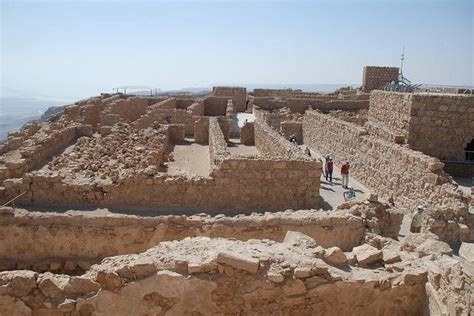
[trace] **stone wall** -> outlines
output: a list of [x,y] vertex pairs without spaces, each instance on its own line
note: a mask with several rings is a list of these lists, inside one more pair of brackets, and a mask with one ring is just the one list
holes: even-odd
[[233,100],[234,108],[236,112],[246,112],[246,103],[247,93],[245,87],[213,87],[213,90],[211,96],[221,97],[225,97]]
[[[303,135],[305,144],[321,153],[331,153],[337,165],[347,160],[351,161],[351,174],[368,187],[384,198],[394,198],[395,205],[404,208],[409,214],[421,200],[427,202],[429,206],[429,229],[436,234],[443,240],[453,243],[474,238],[472,216],[466,211],[469,197],[463,194],[456,186],[442,171],[444,164],[437,159],[399,145],[384,141],[368,134],[367,130],[359,126],[339,120],[315,111],[306,111],[303,123]],[[466,225],[471,226],[471,233]]]
[[411,148],[432,156],[442,159],[462,161],[465,160],[465,149],[468,143],[474,139],[474,96],[470,95],[452,94],[425,94],[417,93],[412,96],[411,109],[411,117],[409,130],[408,143]]
[[209,96],[204,100],[205,112],[205,116],[224,116],[226,115],[227,103],[229,99],[228,97],[221,97]]
[[255,145],[254,127],[254,123],[252,122],[247,122],[240,130],[240,140],[241,144],[251,146]]
[[369,66],[365,66],[363,70],[362,87],[362,92],[370,92],[380,88],[386,84],[398,80],[399,72],[399,67],[385,67]]
[[160,122],[162,119],[162,110],[172,110],[177,108],[177,103],[176,98],[170,98],[163,101],[154,104],[148,107],[147,112],[133,123],[137,128],[142,129],[147,128],[153,126],[155,122]]
[[204,102],[205,101],[201,100],[190,105],[188,108],[192,113],[193,116],[204,116],[205,110]]
[[256,119],[254,122],[255,144],[259,152],[262,156],[268,158],[291,159],[299,159],[304,160],[306,158],[302,151],[297,147],[293,145],[286,139],[282,136],[275,130],[266,123]]
[[303,114],[308,108],[312,109],[316,109],[324,112],[332,110],[337,110],[352,111],[364,109],[369,109],[369,100],[345,100],[322,98],[299,98],[277,99],[270,97],[254,97],[252,103],[252,104],[257,106],[264,110],[272,111],[286,107],[290,109],[293,113],[299,113]]
[[148,105],[150,105],[151,99],[144,97],[132,97],[125,99],[119,99],[109,103],[105,106],[104,111],[101,112],[100,116],[100,120],[101,126],[110,126],[120,121],[129,123],[136,120],[146,113]]
[[408,93],[373,91],[371,96],[368,122],[367,126],[372,134],[397,143],[407,143],[412,149],[420,151],[428,155],[442,159],[461,161],[465,160],[465,149],[467,145],[474,137],[474,97],[469,95],[453,94]]
[[[8,315],[53,314],[92,315],[96,314],[115,315],[147,315],[156,314],[185,315],[275,314],[292,315],[315,315],[323,312],[329,315],[351,315],[355,312],[365,315],[419,315],[430,313],[424,284],[428,284],[426,264],[420,260],[411,267],[401,268],[380,268],[376,270],[344,264],[346,271],[325,256],[339,250],[317,247],[311,238],[291,231],[283,243],[261,240],[241,241],[200,237],[190,238],[180,241],[165,242],[142,253],[106,258],[83,275],[75,276],[27,271],[0,272],[0,282],[3,290],[0,297],[1,312]],[[339,251],[338,256],[345,259],[346,255]]]
[[303,143],[302,122],[292,121],[283,121],[285,122],[281,122],[280,127],[281,132],[284,138],[289,140],[291,136],[295,136],[298,144],[302,144]]
[[176,215],[146,217],[130,216],[117,214],[113,216],[101,215],[91,215],[76,213],[66,214],[35,212],[17,210],[14,217],[0,217],[0,258],[23,262],[29,260],[60,258],[102,258],[108,256],[131,253],[139,253],[164,241],[177,240],[197,236],[232,238],[245,241],[249,239],[269,239],[281,242],[288,230],[299,231],[314,238],[319,245],[326,247],[336,246],[348,252],[363,242],[366,230],[362,219],[347,213],[339,212],[329,213],[321,211],[307,210],[246,215],[235,217],[212,217],[203,214],[190,216]]
[[412,94],[406,93],[397,93],[381,91],[372,91],[370,98],[370,103],[367,127],[370,131],[371,134],[387,140],[399,143],[405,143],[408,136],[411,117],[411,110]]
[[209,117],[205,117],[201,116],[203,117],[199,117],[197,121],[195,122],[194,131],[195,142],[199,144],[203,144],[204,145],[208,144],[209,138]]

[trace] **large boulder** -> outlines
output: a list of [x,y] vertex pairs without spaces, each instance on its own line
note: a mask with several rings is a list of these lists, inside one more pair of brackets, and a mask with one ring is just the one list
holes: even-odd
[[287,231],[287,232],[283,241],[283,243],[289,244],[293,246],[304,246],[310,248],[316,247],[317,245],[314,239],[300,232],[296,231]]
[[431,254],[440,255],[445,255],[452,256],[453,252],[453,251],[450,246],[446,243],[442,241],[432,239],[428,239],[422,243],[415,248],[415,251],[419,253],[421,257],[422,256],[426,256]]
[[359,266],[364,267],[368,267],[374,264],[379,262],[383,260],[383,255],[382,251],[374,247],[367,244],[365,244],[354,248],[352,251],[354,254]]
[[332,247],[327,249],[326,249],[324,253],[324,261],[329,264],[334,266],[338,266],[345,265],[349,262],[346,256],[339,247]]

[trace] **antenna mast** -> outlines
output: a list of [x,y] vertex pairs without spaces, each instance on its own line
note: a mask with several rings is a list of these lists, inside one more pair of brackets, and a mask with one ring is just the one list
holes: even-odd
[[399,80],[403,80],[404,76],[403,78],[403,64],[405,59],[404,54],[404,47],[403,47],[402,51],[401,60],[400,58],[401,62],[399,74]]

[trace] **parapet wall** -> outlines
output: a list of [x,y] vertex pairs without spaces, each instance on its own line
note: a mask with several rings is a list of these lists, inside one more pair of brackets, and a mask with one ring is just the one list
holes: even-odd
[[370,92],[373,90],[379,89],[386,84],[398,80],[399,72],[399,67],[385,67],[369,66],[365,66],[363,70],[362,89],[363,92]]
[[429,204],[431,219],[437,223],[436,227],[430,226],[431,231],[435,233],[443,240],[450,242],[456,242],[473,238],[470,234],[467,224],[472,220],[467,210],[468,197],[462,194],[451,181],[442,172],[444,165],[439,160],[390,142],[385,141],[369,135],[366,129],[320,113],[316,111],[306,111],[303,123],[304,143],[322,154],[331,153],[337,165],[346,160],[352,161],[351,172],[356,178],[381,196],[387,198],[393,197],[395,204],[404,208],[410,213],[419,202],[424,201]]

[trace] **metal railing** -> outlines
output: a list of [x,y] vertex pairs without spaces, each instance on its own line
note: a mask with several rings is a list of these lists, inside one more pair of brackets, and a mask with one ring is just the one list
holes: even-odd
[[13,198],[2,205],[1,207],[3,207],[7,206],[11,203],[14,210],[15,208],[15,200],[16,200],[20,197],[27,193],[27,191],[24,191],[24,192]]

